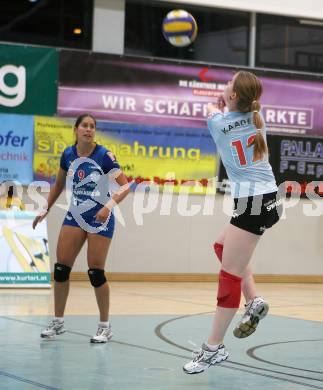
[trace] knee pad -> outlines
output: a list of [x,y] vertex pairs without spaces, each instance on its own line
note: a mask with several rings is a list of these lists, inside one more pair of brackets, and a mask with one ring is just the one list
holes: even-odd
[[89,269],[88,272],[89,278],[91,283],[93,287],[97,288],[103,285],[107,280],[105,276],[105,273],[103,269]]
[[68,280],[69,280],[71,269],[71,267],[62,264],[56,263],[55,262],[54,269],[54,280],[57,282],[64,282]]
[[213,246],[217,257],[218,257],[219,261],[222,262],[223,246],[223,245],[216,242],[215,242]]
[[218,295],[217,298],[219,307],[228,308],[239,308],[241,296],[241,278],[235,275],[229,273],[223,270],[221,270],[219,277]]

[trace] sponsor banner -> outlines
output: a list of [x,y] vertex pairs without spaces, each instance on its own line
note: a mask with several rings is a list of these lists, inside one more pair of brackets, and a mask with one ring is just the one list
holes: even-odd
[[303,197],[311,197],[323,196],[323,138],[288,136],[271,136],[268,141],[270,153],[270,159],[276,179],[278,184],[285,183],[285,191],[292,194],[299,195]]
[[[214,177],[217,169],[218,158],[213,140],[206,129],[193,128],[163,127],[150,126],[104,122],[99,122],[96,138],[98,142],[104,145],[114,153],[121,165],[123,170],[130,180],[134,180],[137,184],[143,181],[153,181],[156,185],[173,184],[176,193],[184,182],[189,187],[191,193],[204,193],[209,179]],[[188,181],[198,181],[198,185],[189,185]]]
[[2,260],[0,263],[0,287],[50,287],[50,266],[47,235],[47,227],[45,219],[38,225],[36,230],[32,230],[32,222],[37,214],[25,211],[5,210],[7,211],[0,211],[0,245],[2,253]]
[[[161,60],[154,60],[142,58],[114,56],[100,53],[91,53],[62,50],[60,58],[60,81],[58,105],[58,113],[63,116],[76,116],[81,112],[89,111],[99,118],[107,120],[162,126],[179,126],[197,128],[204,128],[208,101],[214,102],[216,98],[223,90],[227,82],[232,79],[234,72],[232,68],[219,67],[196,64],[178,64]],[[269,131],[277,132],[323,136],[323,110],[319,107],[323,97],[323,82],[316,80],[299,80],[288,78],[283,74],[257,71],[263,85],[262,109]],[[75,63],[78,63],[78,72],[75,72]]]
[[0,114],[0,119],[1,123],[0,130],[0,182],[7,181],[16,181],[22,184],[29,184],[33,179],[33,170],[32,166],[33,156],[33,137],[34,133],[33,126],[33,117],[29,116],[9,114]]
[[19,272],[15,273],[14,272],[8,273],[4,273],[0,272],[0,286],[7,288],[10,284],[10,287],[29,287],[27,286],[34,287],[50,287],[50,273],[43,274],[33,273],[23,273]]
[[34,180],[42,180],[53,183],[59,168],[60,158],[62,153],[67,146],[71,145],[75,142],[75,138],[73,130],[73,124],[72,120],[46,117],[35,116],[34,121],[34,158],[33,162]]
[[[323,196],[323,139],[319,138],[289,135],[267,135],[268,148],[270,152],[269,159],[278,185],[284,184],[283,190],[288,194],[304,197],[312,197]],[[229,184],[227,175],[224,167],[221,161],[219,168],[219,180],[222,184],[219,192],[229,191]]]
[[0,112],[27,114],[52,115],[56,113],[57,100],[58,68],[58,54],[56,49],[50,48],[35,47],[22,45],[12,45],[0,44]]
[[[137,184],[143,181],[152,181],[156,184],[162,186],[166,183],[172,183],[175,187],[175,193],[181,184],[191,181],[198,181],[198,184],[189,186],[191,192],[205,193],[208,178],[213,178],[217,169],[218,158],[214,144],[207,130],[198,128],[194,129],[188,128],[147,126],[143,125],[115,123],[100,121],[97,124],[96,141],[109,149],[117,158],[125,174]],[[66,147],[74,143],[73,125],[71,121],[57,118],[35,117],[35,129],[34,176],[35,180],[45,180],[53,183],[58,170],[61,154]]]

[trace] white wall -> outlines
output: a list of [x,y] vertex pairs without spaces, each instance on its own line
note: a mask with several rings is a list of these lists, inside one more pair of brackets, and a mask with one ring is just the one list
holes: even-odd
[[267,1],[253,0],[225,0],[227,1],[219,0],[159,0],[166,2],[172,2],[182,4],[184,9],[185,4],[208,6],[229,9],[241,10],[254,12],[275,14],[293,16],[304,18],[319,19],[323,19],[323,4],[322,0],[271,0]]
[[[186,4],[193,5],[197,5],[247,11],[299,17],[299,18],[318,19],[323,20],[323,0],[272,0],[268,1],[252,0],[217,0],[159,0],[166,2],[173,2],[181,5],[184,9]],[[93,51],[116,54],[124,54],[125,7],[125,0],[95,0],[94,8],[93,39]]]
[[102,52],[116,54],[124,54],[124,30],[125,8],[125,0],[95,0],[93,24],[93,51],[98,52]]
[[[107,269],[111,272],[164,273],[217,273],[220,268],[213,252],[212,245],[217,235],[229,221],[229,217],[223,211],[223,202],[226,201],[226,210],[230,210],[231,202],[228,196],[224,197],[220,195],[216,196],[215,201],[214,215],[206,216],[199,214],[193,217],[184,217],[179,215],[177,211],[177,195],[174,199],[171,216],[159,216],[160,203],[154,212],[145,216],[143,226],[137,226],[134,219],[133,206],[134,194],[130,194],[121,205],[121,209],[126,222],[125,228],[118,223],[108,259]],[[315,217],[305,217],[303,211],[304,205],[310,202],[302,200],[294,207],[286,210],[286,219],[282,220],[271,229],[266,232],[260,241],[252,260],[253,267],[255,274],[319,275],[323,275],[323,242],[322,238],[323,226],[323,216]],[[64,215],[64,211],[55,206],[51,211],[48,217],[49,246],[52,264],[56,261],[55,252],[58,235]],[[85,247],[74,265],[74,271],[83,272],[87,271]],[[189,204],[203,205],[205,198],[201,196],[190,196]]]

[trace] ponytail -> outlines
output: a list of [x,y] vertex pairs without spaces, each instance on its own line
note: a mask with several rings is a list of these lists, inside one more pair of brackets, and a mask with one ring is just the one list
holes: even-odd
[[256,161],[263,158],[268,152],[266,143],[261,131],[264,127],[264,121],[259,113],[260,109],[260,105],[259,100],[262,94],[262,84],[255,74],[245,71],[240,71],[234,76],[233,90],[237,96],[236,104],[238,111],[243,113],[252,112],[253,118],[253,123],[257,130],[257,133],[253,141],[249,146],[254,146],[253,156],[253,160]]
[[256,135],[253,141],[249,146],[254,146],[253,157],[254,161],[261,160],[264,156],[264,155],[268,153],[268,149],[264,138],[261,132],[261,131],[264,127],[264,123],[262,118],[259,113],[260,109],[260,104],[258,100],[253,100],[251,104],[251,110],[250,110],[253,114],[253,123],[256,127],[257,131]]

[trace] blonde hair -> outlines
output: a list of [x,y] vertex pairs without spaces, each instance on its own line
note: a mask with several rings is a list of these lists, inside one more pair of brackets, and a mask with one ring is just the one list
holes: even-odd
[[268,149],[264,138],[261,131],[264,127],[263,119],[259,113],[261,106],[259,101],[262,94],[262,85],[257,76],[250,72],[244,71],[240,71],[235,75],[233,89],[237,96],[237,109],[241,112],[253,112],[253,123],[258,131],[253,141],[249,146],[254,146],[253,158],[256,160],[262,159],[265,154],[268,154]]

